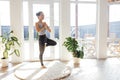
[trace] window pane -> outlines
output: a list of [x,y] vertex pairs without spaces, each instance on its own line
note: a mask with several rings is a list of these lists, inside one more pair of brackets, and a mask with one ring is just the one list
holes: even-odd
[[[7,32],[7,34],[10,30],[10,8],[9,1],[0,1],[0,9],[1,7],[0,12],[0,35],[2,35]],[[3,52],[3,48],[1,46],[1,38],[0,41],[0,57],[4,56],[1,54]],[[11,60],[11,59],[12,58],[8,59]]]
[[54,29],[55,33],[54,34],[55,38],[59,39],[59,3],[54,3]]
[[75,9],[75,3],[71,3],[70,8],[70,19],[71,17],[70,22],[71,26],[75,26],[75,20],[76,22],[75,17],[76,14]]
[[0,1],[0,7],[3,9],[0,9],[1,22],[1,25],[10,25],[10,8],[9,1]]
[[119,45],[120,40],[119,42],[120,38],[120,5],[118,4],[114,4],[116,5],[110,5],[109,10],[109,28],[108,32],[109,36],[108,41],[108,54],[106,55],[111,56],[118,56],[120,50]]
[[28,26],[28,3],[29,2],[25,1],[23,3],[23,20],[24,26]]
[[79,29],[78,34],[79,38],[84,38],[85,44],[84,44],[86,48],[84,50],[86,59],[87,58],[94,58],[96,54],[95,40],[96,30],[96,4],[92,4],[86,3],[88,4],[83,3],[82,4],[78,4],[78,28],[79,26],[78,31]]
[[[80,5],[78,2],[78,5],[74,3],[71,3],[71,19],[70,17],[71,21],[71,33],[72,37],[73,37],[77,36],[75,37],[81,40],[82,39],[83,39],[85,43],[84,42],[84,46],[87,48],[84,49],[85,55],[84,57],[89,58],[94,58],[96,54],[95,46],[95,42],[96,28],[96,4],[86,3],[88,4],[84,3],[80,3]],[[78,25],[78,29],[77,27]]]
[[25,1],[23,3],[23,18],[24,30],[24,40],[28,40],[29,38],[29,33],[28,20],[28,3],[29,2]]
[[[0,31],[1,29],[0,34],[3,35],[5,33],[10,31],[10,10],[9,5],[10,7],[9,2],[10,1],[0,1],[0,7],[3,9],[0,9]],[[2,55],[3,54],[0,55],[1,57]]]
[[120,10],[120,5],[118,4],[114,5],[111,5],[109,9],[109,32],[109,36],[112,36],[110,34],[113,33],[115,34],[117,38],[120,38],[120,12],[119,8]]
[[79,34],[78,35],[82,38],[84,38],[86,34],[90,34],[91,36],[95,36],[96,31],[95,27],[96,29],[96,4],[79,4],[78,7],[78,18],[79,32],[78,31]]
[[3,9],[0,9],[0,18],[1,30],[1,34],[5,33],[10,31],[10,8],[9,1],[0,1],[0,7]]
[[76,9],[75,11],[76,6],[75,8],[76,4],[75,3],[71,3],[70,6],[70,19],[71,31],[71,36],[74,37],[75,37],[75,28],[76,24],[75,26],[76,20]]

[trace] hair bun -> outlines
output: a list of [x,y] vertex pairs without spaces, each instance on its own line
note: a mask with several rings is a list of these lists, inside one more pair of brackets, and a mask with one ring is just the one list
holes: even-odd
[[36,13],[36,16],[40,16],[42,12],[43,13],[44,12],[40,11]]

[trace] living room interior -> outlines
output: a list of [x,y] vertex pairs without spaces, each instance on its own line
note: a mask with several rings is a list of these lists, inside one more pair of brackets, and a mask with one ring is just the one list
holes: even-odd
[[[0,44],[0,80],[120,80],[119,74],[120,74],[120,30],[120,0],[0,0]],[[46,32],[46,36],[51,39],[55,40],[58,44],[55,46],[50,46],[46,47],[44,53],[43,58],[46,68],[41,68],[39,57],[39,45],[38,43],[39,39],[39,35],[36,30],[35,24],[38,20],[36,13],[40,11],[43,12],[45,16],[44,21],[47,23],[51,30],[52,33]],[[7,63],[6,60],[2,61],[5,58],[7,58]],[[79,55],[73,55],[75,54],[79,53]]]

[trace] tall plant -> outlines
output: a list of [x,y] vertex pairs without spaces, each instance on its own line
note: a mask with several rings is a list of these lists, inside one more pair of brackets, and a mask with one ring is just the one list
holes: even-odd
[[63,44],[63,46],[65,46],[69,52],[72,52],[73,56],[79,58],[83,58],[84,54],[83,47],[83,45],[80,50],[79,45],[76,39],[71,37],[67,37]]
[[64,41],[63,45],[66,47],[69,52],[76,52],[76,51],[78,47],[79,46],[77,40],[76,42],[75,38],[68,37],[67,36],[66,41]]
[[13,31],[8,32],[10,33],[6,33],[0,36],[3,46],[3,59],[5,59],[9,57],[7,56],[14,54],[15,52],[16,56],[20,57],[18,56],[20,56],[19,48],[18,50],[16,46],[20,46],[20,44],[17,37],[13,35]]

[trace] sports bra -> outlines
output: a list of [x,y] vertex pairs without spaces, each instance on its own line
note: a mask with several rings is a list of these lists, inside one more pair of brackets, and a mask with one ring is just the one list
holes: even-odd
[[[41,31],[37,33],[39,33],[39,35],[45,35],[46,34],[46,30],[45,29]],[[42,28],[43,26],[43,24],[39,23],[39,28]]]

